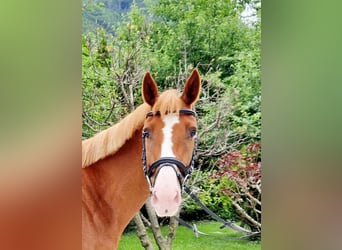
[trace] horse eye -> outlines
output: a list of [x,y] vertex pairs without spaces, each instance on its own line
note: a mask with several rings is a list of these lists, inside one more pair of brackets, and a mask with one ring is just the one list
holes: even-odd
[[192,138],[196,136],[197,132],[196,128],[191,128],[190,131],[190,135]]
[[143,137],[145,138],[149,138],[150,137],[150,133],[149,129],[144,129],[143,132]]

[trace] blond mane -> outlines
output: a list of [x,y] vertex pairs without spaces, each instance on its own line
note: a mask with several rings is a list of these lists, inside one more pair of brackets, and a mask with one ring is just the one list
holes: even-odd
[[[136,130],[142,128],[147,113],[151,111],[151,107],[145,103],[141,105],[121,121],[113,126],[105,130],[100,132],[93,137],[82,141],[82,168],[86,167],[108,156],[116,153],[125,143],[129,139],[130,139]],[[172,89],[164,92],[157,98],[157,100],[152,109],[153,112],[159,111],[162,116],[169,113],[177,112],[184,107],[184,103],[179,96],[179,91]]]
[[167,90],[160,95],[157,100],[152,109],[153,112],[159,111],[161,115],[162,116],[163,116],[170,113],[178,113],[181,108],[184,108],[184,103],[180,97],[178,91],[174,89],[169,89],[171,90]]
[[94,163],[104,158],[117,152],[125,143],[129,139],[130,139],[136,130],[142,128],[146,115],[151,109],[151,108],[148,104],[144,103],[137,108],[130,114],[118,123],[111,127],[105,130],[100,132],[93,137],[82,141],[82,168],[89,166]]

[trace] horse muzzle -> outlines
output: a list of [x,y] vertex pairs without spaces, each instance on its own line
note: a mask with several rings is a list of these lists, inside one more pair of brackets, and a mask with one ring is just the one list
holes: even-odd
[[175,168],[175,166],[165,164],[159,168],[154,181],[154,185],[151,194],[151,203],[155,210],[158,216],[162,217],[167,216],[172,216],[176,214],[180,206],[181,202],[181,188]]

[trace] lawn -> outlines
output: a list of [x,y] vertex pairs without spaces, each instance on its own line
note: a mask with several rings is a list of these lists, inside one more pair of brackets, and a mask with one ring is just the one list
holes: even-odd
[[[219,228],[221,224],[214,222],[198,222],[196,224],[199,231],[203,232],[208,233],[216,236],[204,236],[200,235],[197,239],[193,232],[186,228],[182,226],[178,227],[176,236],[173,242],[172,250],[189,250],[193,249],[200,250],[261,250],[261,246],[260,242],[252,242],[245,240],[229,240],[226,238],[242,236],[229,228],[221,229]],[[118,250],[135,250],[144,249],[141,245],[139,240],[135,233],[136,232],[130,232],[123,235],[120,242]],[[166,232],[167,228],[163,227],[161,231]],[[152,240],[153,238],[152,233],[148,232]],[[159,248],[154,244],[155,249]]]

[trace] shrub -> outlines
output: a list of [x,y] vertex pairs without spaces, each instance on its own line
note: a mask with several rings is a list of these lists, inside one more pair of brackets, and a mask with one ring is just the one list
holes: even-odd
[[261,230],[261,161],[260,157],[261,151],[261,143],[256,142],[244,147],[240,150],[226,153],[217,161],[217,165],[218,169],[211,174],[212,181],[220,180],[221,183],[227,183],[224,185],[220,186],[219,191],[220,194],[227,197],[231,202],[239,217],[243,224],[248,225],[252,231]]
[[[196,176],[189,185],[190,189],[197,195],[203,204],[204,204],[215,213],[224,219],[236,219],[234,209],[231,202],[227,196],[221,194],[220,191],[222,189],[226,186],[226,180],[222,179],[218,179],[210,178],[211,173],[202,171],[194,170],[194,176]],[[212,219],[193,199],[189,198],[184,201],[182,210],[181,217],[187,220],[195,220]]]

